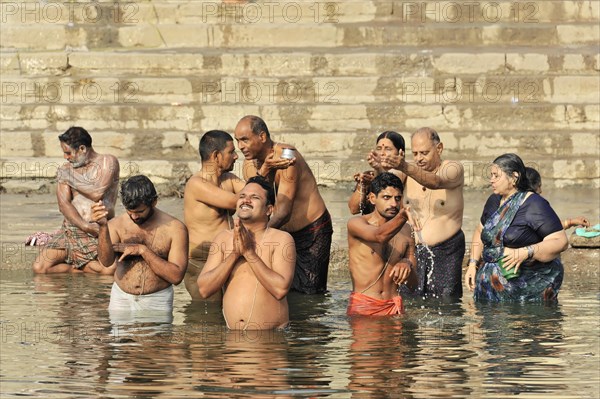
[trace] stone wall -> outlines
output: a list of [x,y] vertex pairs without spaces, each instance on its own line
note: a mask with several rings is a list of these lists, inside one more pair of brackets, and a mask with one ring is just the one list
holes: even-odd
[[3,0],[0,4],[0,72],[2,76],[0,99],[0,149],[2,190],[10,192],[49,190],[62,154],[56,136],[72,125],[82,125],[92,133],[96,150],[116,154],[122,162],[122,177],[142,172],[175,193],[198,166],[197,145],[202,133],[213,128],[232,131],[238,119],[247,113],[263,116],[276,140],[296,144],[312,166],[321,185],[350,180],[353,172],[368,168],[364,159],[379,131],[395,130],[407,137],[420,126],[436,127],[445,145],[444,156],[465,162],[468,186],[483,186],[488,163],[499,154],[516,151],[527,163],[540,169],[546,186],[589,185],[600,188],[600,54],[600,2],[596,1],[349,1],[320,2],[298,1],[240,2],[161,0],[51,2]]

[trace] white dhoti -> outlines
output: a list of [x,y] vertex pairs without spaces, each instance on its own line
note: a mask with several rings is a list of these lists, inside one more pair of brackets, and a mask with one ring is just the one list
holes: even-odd
[[110,301],[108,309],[109,311],[111,322],[123,323],[140,322],[149,322],[168,323],[172,322],[172,313],[173,307],[174,289],[172,285],[165,289],[154,293],[143,295],[135,295],[124,292],[115,282],[112,287]]

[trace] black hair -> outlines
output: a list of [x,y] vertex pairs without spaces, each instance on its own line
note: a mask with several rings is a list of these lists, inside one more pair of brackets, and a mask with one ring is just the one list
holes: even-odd
[[537,192],[542,184],[541,177],[538,171],[535,169],[531,167],[526,167],[526,172],[525,174],[533,191]]
[[376,195],[383,190],[388,187],[392,187],[398,189],[402,194],[403,190],[403,184],[400,178],[392,173],[388,172],[384,172],[379,175],[372,180],[370,187],[370,191]]
[[398,133],[394,131],[385,131],[378,136],[376,142],[377,144],[381,139],[385,138],[389,139],[397,150],[400,150],[405,151],[405,141],[403,137]]
[[248,120],[250,124],[250,128],[253,134],[258,135],[262,132],[265,132],[267,138],[270,138],[270,133],[266,124],[263,119],[257,116],[253,115],[247,115],[242,118],[242,120]]
[[121,198],[124,207],[129,210],[134,209],[143,204],[149,207],[158,197],[155,187],[148,177],[141,175],[136,175],[122,182],[121,187]]
[[508,153],[500,156],[496,158],[493,162],[493,164],[497,165],[506,175],[510,177],[514,176],[515,171],[517,174],[516,188],[520,191],[534,191],[527,177],[526,172],[525,166],[521,158],[517,155],[513,153]]
[[258,175],[252,177],[247,180],[246,185],[253,183],[260,185],[266,192],[267,201],[267,205],[275,205],[275,192],[272,184],[263,177]]
[[58,137],[60,141],[65,143],[72,149],[78,149],[82,145],[89,149],[92,145],[92,139],[89,133],[82,127],[72,126],[59,136]]
[[220,152],[224,150],[226,146],[229,141],[233,142],[233,137],[228,133],[224,131],[218,130],[212,130],[205,133],[200,140],[199,145],[199,153],[202,161],[209,161],[211,154],[215,151]]

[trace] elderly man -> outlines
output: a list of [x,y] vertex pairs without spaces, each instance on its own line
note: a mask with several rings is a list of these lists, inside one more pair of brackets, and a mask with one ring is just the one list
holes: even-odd
[[57,198],[60,211],[65,217],[59,234],[53,237],[41,251],[33,265],[33,272],[38,273],[58,273],[79,271],[93,273],[110,274],[114,273],[114,268],[105,268],[97,262],[97,241],[99,226],[91,220],[90,205],[101,200],[107,210],[107,218],[112,219],[117,196],[119,173],[119,162],[114,156],[98,154],[92,147],[92,138],[86,130],[80,127],[72,127],[58,137],[65,158],[68,162],[59,168],[57,176]]
[[239,195],[237,203],[237,216],[233,229],[224,231],[217,235],[214,241],[215,251],[210,253],[206,264],[198,278],[199,293],[203,298],[207,298],[224,288],[223,305],[223,313],[228,328],[238,330],[261,330],[286,327],[289,322],[289,312],[287,297],[293,278],[296,251],[292,237],[286,232],[268,226],[269,218],[272,214],[275,195],[272,186],[263,177],[255,176],[249,180]]
[[274,184],[277,193],[274,211],[269,222],[270,227],[280,228],[290,233],[294,239],[297,251],[296,265],[292,289],[307,294],[323,293],[326,291],[329,260],[333,230],[331,218],[324,201],[319,192],[316,180],[311,170],[302,156],[293,146],[274,142],[264,121],[257,116],[247,115],[239,121],[235,129],[235,135],[240,151],[245,155],[244,175],[246,179],[257,174],[269,155],[273,152],[277,158],[281,157],[284,149],[293,151],[296,162],[286,169],[279,169],[272,171],[265,177]]
[[408,176],[404,193],[404,204],[410,206],[421,228],[417,235],[417,266],[419,281],[416,292],[419,296],[431,297],[462,298],[462,266],[465,250],[465,239],[462,227],[464,204],[463,198],[464,172],[462,164],[456,161],[442,160],[443,145],[437,132],[430,128],[426,127],[418,130],[411,137],[411,149],[414,162],[409,164],[403,157],[389,156],[382,160],[384,166],[396,168]]

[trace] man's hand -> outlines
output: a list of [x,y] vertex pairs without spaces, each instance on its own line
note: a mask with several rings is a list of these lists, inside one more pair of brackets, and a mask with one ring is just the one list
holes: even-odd
[[578,217],[571,219],[570,218],[570,222],[571,226],[574,226],[581,225],[585,227],[590,227],[590,223],[586,218],[582,216],[578,216]]
[[107,220],[108,212],[105,206],[101,200],[96,202],[91,205],[91,222],[94,222],[102,226],[107,224]]
[[395,284],[399,285],[407,281],[409,276],[412,271],[411,264],[410,260],[406,259],[402,259],[391,268],[389,275]]
[[270,153],[266,158],[264,162],[261,166],[260,170],[258,170],[258,174],[266,178],[272,170],[282,169],[286,169],[290,166],[294,165],[296,161],[295,157],[291,159],[287,159],[279,157],[275,158],[275,153],[272,149]]
[[117,261],[123,261],[126,257],[131,256],[143,256],[144,252],[149,249],[143,244],[131,243],[117,243],[113,244],[113,248],[114,252],[118,252],[123,253]]
[[236,226],[239,230],[239,241],[242,255],[246,260],[250,260],[257,256],[255,239],[254,238],[252,232],[248,231],[242,223],[237,219],[238,226]]
[[380,160],[382,168],[387,170],[392,169],[404,170],[406,164],[404,156],[400,154],[389,154],[381,157]]

